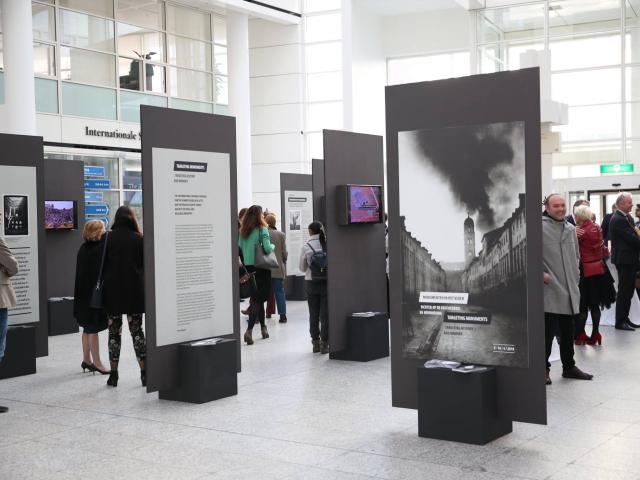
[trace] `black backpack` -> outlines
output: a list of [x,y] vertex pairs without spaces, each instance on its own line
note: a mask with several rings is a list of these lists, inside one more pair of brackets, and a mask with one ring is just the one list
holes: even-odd
[[310,266],[312,281],[327,281],[327,255],[324,250],[316,251],[308,242],[307,244],[312,251],[310,262]]

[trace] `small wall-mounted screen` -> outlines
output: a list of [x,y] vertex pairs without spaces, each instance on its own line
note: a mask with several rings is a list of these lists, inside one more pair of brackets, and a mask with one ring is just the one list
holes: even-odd
[[350,208],[349,223],[381,223],[383,214],[382,197],[382,186],[376,185],[349,185],[349,204]]
[[72,200],[47,200],[45,203],[45,229],[50,230],[72,230],[77,228],[77,223],[76,202]]

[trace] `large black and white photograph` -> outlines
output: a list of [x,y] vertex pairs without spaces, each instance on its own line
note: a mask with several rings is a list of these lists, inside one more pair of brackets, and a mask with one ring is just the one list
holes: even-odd
[[486,365],[528,367],[527,320],[524,121],[448,127],[402,132],[398,133],[399,181],[403,276],[403,357],[417,359],[439,359]]
[[29,234],[28,211],[28,197],[24,195],[4,195],[3,199],[4,211],[4,236],[25,236]]

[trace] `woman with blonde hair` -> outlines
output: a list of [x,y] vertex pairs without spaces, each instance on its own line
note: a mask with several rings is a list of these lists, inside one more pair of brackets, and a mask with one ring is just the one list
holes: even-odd
[[100,241],[105,229],[103,222],[98,220],[93,220],[86,223],[83,230],[83,238],[84,242],[77,253],[77,257],[74,296],[74,316],[79,325],[83,328],[82,341],[83,359],[81,365],[83,371],[99,372],[106,375],[110,372],[103,366],[100,357],[98,332],[106,330],[108,325],[107,315],[100,309],[91,308],[90,303],[93,290],[98,280],[103,252],[103,245]]

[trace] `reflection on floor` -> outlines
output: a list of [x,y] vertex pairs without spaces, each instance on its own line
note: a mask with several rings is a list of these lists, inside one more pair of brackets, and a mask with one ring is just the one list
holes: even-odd
[[370,478],[454,480],[477,479],[640,479],[640,385],[637,374],[640,363],[640,332],[629,333],[603,328],[603,347],[578,347],[578,365],[597,376],[592,383],[560,379],[560,365],[554,364],[552,371],[553,384],[549,389],[549,426],[514,424],[514,433],[483,448],[418,438],[416,412],[391,407],[389,358],[363,364],[328,360],[327,355],[311,354],[304,303],[291,302],[288,324],[277,324],[277,317],[269,321],[271,338],[242,348],[243,370],[239,377],[239,395],[201,406],[164,401],[145,393],[140,384],[130,339],[124,336],[119,386],[115,389],[105,387],[106,377],[80,372],[80,339],[77,334],[50,338],[50,356],[38,361],[38,374],[0,382],[0,405],[9,405],[10,413],[0,415],[0,479],[167,479],[338,479],[361,480]]

